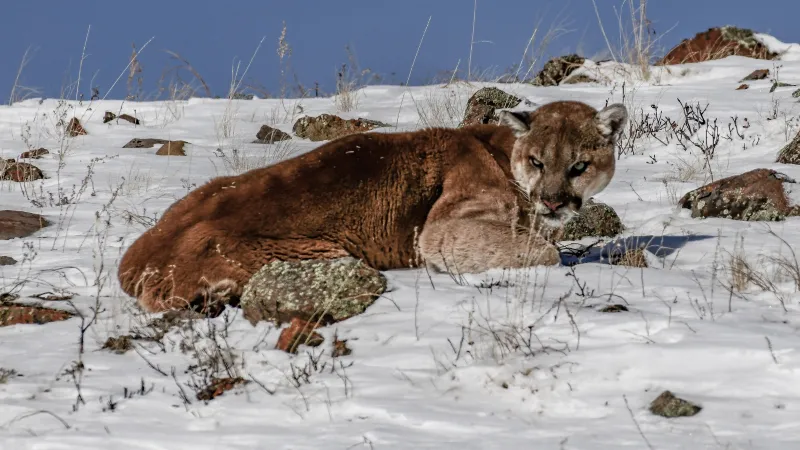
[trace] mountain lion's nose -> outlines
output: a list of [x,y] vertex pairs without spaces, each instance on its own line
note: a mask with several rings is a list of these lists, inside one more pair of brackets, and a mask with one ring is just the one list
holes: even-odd
[[559,207],[563,205],[563,202],[552,202],[542,199],[542,203],[553,212],[555,212]]

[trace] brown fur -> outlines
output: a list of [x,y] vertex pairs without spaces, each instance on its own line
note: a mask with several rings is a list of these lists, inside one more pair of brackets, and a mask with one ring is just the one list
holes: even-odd
[[[534,130],[526,134],[507,126],[478,125],[455,129],[428,129],[414,132],[357,134],[333,140],[306,154],[237,176],[217,178],[198,188],[169,208],[157,224],[136,240],[123,256],[118,273],[123,291],[138,298],[143,309],[155,311],[186,307],[190,304],[238,296],[249,277],[272,260],[336,258],[350,255],[361,259],[380,271],[414,266],[419,257],[434,268],[464,272],[482,271],[492,267],[518,267],[531,264],[558,264],[556,248],[531,230],[529,195],[560,195],[559,175],[545,176],[528,191],[518,188],[527,181],[514,180],[514,163],[529,152],[550,152],[553,161],[538,153],[554,173],[575,160],[553,154],[569,147],[569,153],[598,161],[597,174],[613,168],[613,132],[604,138],[593,120],[597,111],[579,102],[554,102],[531,113],[515,113]],[[565,199],[576,195],[573,188]]]

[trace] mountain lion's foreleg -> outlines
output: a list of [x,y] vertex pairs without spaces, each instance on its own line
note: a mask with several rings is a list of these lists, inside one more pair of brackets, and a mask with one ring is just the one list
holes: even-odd
[[517,268],[540,265],[554,265],[560,263],[560,256],[555,246],[540,235],[528,233],[524,230],[514,230],[511,224],[488,220],[456,218],[440,220],[425,224],[419,238],[419,250],[427,265],[437,270],[452,273],[478,273],[494,268]]

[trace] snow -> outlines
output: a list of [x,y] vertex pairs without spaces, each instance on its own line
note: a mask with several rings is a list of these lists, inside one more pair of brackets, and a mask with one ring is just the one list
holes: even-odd
[[[790,449],[800,438],[800,297],[794,282],[777,269],[780,258],[792,259],[800,240],[800,217],[768,224],[721,219],[695,219],[675,205],[677,197],[711,180],[701,154],[645,137],[636,142],[634,153],[620,157],[613,182],[596,199],[615,208],[626,226],[624,246],[646,244],[650,269],[609,266],[596,254],[581,265],[472,274],[460,280],[415,270],[388,271],[390,290],[362,315],[320,330],[327,342],[312,355],[325,351],[305,384],[293,385],[292,367],[314,366],[309,355],[290,356],[274,349],[279,331],[264,322],[253,327],[233,308],[221,317],[170,331],[160,345],[139,340],[135,350],[121,355],[100,349],[107,338],[136,331],[151,317],[138,312],[116,284],[116,267],[123,251],[148,226],[130,216],[156,217],[189,190],[213,177],[234,172],[214,151],[243,151],[247,168],[311,150],[320,144],[299,140],[267,146],[251,143],[260,125],[269,123],[289,133],[297,116],[337,112],[332,98],[236,101],[197,99],[172,102],[83,102],[33,99],[0,109],[0,158],[15,158],[29,147],[56,149],[69,142],[61,171],[56,155],[34,161],[51,178],[23,185],[0,181],[1,208],[42,213],[55,224],[28,238],[0,242],[0,253],[20,260],[18,265],[0,267],[0,292],[13,290],[23,298],[46,291],[71,291],[73,304],[88,318],[98,300],[103,312],[86,333],[80,394],[68,371],[77,362],[81,320],[0,328],[0,367],[21,373],[0,386],[0,449],[141,448],[195,449],[450,448],[466,449],[549,448],[578,449],[677,448]],[[750,90],[735,91],[739,80],[756,68],[772,68],[772,63],[733,56],[719,61],[655,68],[647,82],[632,67],[608,63],[582,69],[601,70],[611,82],[540,88],[518,84],[493,85],[537,104],[573,98],[601,108],[606,102],[624,102],[635,120],[656,105],[665,115],[678,119],[682,102],[708,104],[707,118],[718,119],[723,135],[734,116],[744,137],[721,140],[710,166],[715,179],[760,167],[774,168],[800,181],[800,167],[774,163],[778,150],[800,130],[792,87],[769,92],[770,80],[750,82]],[[420,111],[463,110],[467,97],[486,83],[418,87],[372,86],[359,91],[357,108],[342,117],[369,117],[409,130],[421,128]],[[224,331],[237,374],[252,381],[206,403],[194,399],[190,366],[197,363],[194,350],[212,348],[209,327]],[[664,389],[704,407],[695,417],[667,419],[650,414],[647,407]],[[155,149],[122,149],[135,136],[186,140],[189,157],[156,157]],[[752,284],[730,293],[732,256],[743,257],[776,288],[766,291]],[[764,42],[787,50],[780,67],[780,80],[800,84],[800,50],[763,35]],[[60,140],[55,125],[60,115],[81,117],[90,135]],[[136,113],[144,125],[101,123],[105,111]],[[354,353],[332,362],[328,351],[335,333]],[[600,307],[624,303],[628,312],[602,313]],[[72,310],[66,301],[53,301],[45,305]],[[56,204],[65,195],[71,203]]]

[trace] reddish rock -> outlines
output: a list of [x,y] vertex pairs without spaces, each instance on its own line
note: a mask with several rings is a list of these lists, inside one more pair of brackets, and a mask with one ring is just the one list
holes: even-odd
[[280,130],[267,125],[263,125],[260,129],[257,134],[257,139],[252,143],[271,144],[275,142],[287,140],[291,139],[291,135]]
[[73,117],[68,123],[65,130],[67,135],[71,137],[75,137],[81,135],[85,135],[89,134],[81,124],[78,118]]
[[66,311],[34,306],[14,304],[2,304],[0,307],[0,327],[9,326],[19,324],[44,324],[52,322],[66,320],[74,316]]
[[21,211],[0,210],[0,240],[4,240],[18,238],[25,238],[37,232],[43,228],[50,225],[50,222],[40,215]]
[[184,149],[185,141],[167,141],[156,153],[156,155],[163,156],[186,156],[186,153]]
[[756,169],[742,174],[722,179],[687,193],[680,199],[679,204],[684,208],[692,210],[692,218],[719,217],[739,220],[758,221],[776,221],[783,220],[786,216],[797,215],[800,211],[797,205],[792,205],[786,193],[787,185],[797,183],[785,175],[771,169]]
[[317,347],[324,342],[324,338],[319,334],[314,331],[319,326],[315,323],[306,321],[298,318],[294,318],[290,322],[288,327],[283,329],[279,337],[276,348],[291,353],[296,353],[297,349],[300,345],[305,345],[313,347]]
[[122,119],[139,126],[140,121],[136,118],[128,114],[122,114],[118,116],[112,112],[106,111],[103,118],[103,123],[107,123],[116,119]]
[[747,81],[753,81],[766,79],[769,75],[769,69],[757,69],[742,79],[740,82]]
[[143,138],[134,138],[124,145],[123,148],[149,148],[153,147],[157,145],[162,145],[171,141],[163,139]]
[[749,89],[749,85],[747,84],[742,84],[735,89],[737,90],[744,90]]
[[26,151],[21,154],[19,158],[22,159],[40,159],[45,155],[50,154],[49,150],[42,148]]
[[27,163],[14,162],[5,164],[4,168],[0,174],[0,180],[4,180],[18,182],[33,181],[45,178],[43,172],[37,167]]
[[711,28],[704,32],[699,33],[691,39],[686,39],[668,52],[657,64],[661,65],[693,63],[719,59],[735,55],[759,59],[770,60],[775,59],[778,55],[770,51],[760,42],[756,40],[751,30],[727,26],[723,27]]
[[212,378],[208,386],[200,390],[196,394],[196,399],[207,402],[221,395],[225,392],[232,389],[238,385],[243,384],[247,384],[249,381],[241,377],[237,377],[233,378],[229,377],[223,378]]

